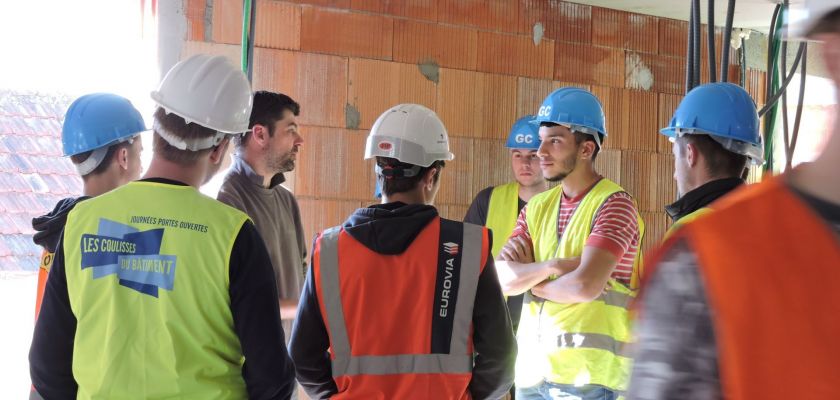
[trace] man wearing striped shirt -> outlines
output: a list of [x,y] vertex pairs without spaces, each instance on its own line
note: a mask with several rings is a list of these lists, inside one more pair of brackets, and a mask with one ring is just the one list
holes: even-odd
[[638,281],[639,245],[643,236],[644,226],[631,196],[617,184],[599,175],[594,168],[594,161],[606,136],[603,110],[597,98],[588,91],[575,88],[561,88],[548,95],[535,120],[540,126],[540,166],[547,181],[562,182],[557,186],[532,198],[520,215],[515,229],[498,257],[497,270],[506,295],[526,294],[518,335],[519,353],[516,370],[517,399],[615,399],[625,390],[631,365],[624,346],[630,339],[627,307]]

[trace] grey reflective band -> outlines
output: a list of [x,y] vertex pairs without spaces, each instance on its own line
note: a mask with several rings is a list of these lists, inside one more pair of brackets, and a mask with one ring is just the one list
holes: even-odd
[[404,355],[374,356],[355,356],[351,358],[347,369],[341,373],[337,373],[334,362],[333,371],[333,376],[356,375],[375,375],[406,374],[459,373],[464,374],[472,372],[473,358],[470,354],[457,355],[451,354],[406,354]]
[[621,357],[630,357],[630,350],[628,347],[628,343],[619,341],[613,338],[608,335],[591,333],[565,333],[557,336],[557,344],[558,348],[562,348],[577,349],[584,348],[604,350]]
[[608,305],[619,307],[627,309],[634,296],[627,294],[618,292],[614,290],[608,290],[601,294],[595,301],[602,301]]
[[482,226],[466,223],[463,226],[463,250],[460,269],[460,280],[453,324],[450,348],[450,354],[468,354],[468,340],[471,328],[474,303],[481,266],[481,255],[483,235]]
[[325,231],[320,240],[320,254],[321,290],[323,298],[330,339],[330,347],[334,357],[332,364],[333,376],[344,375],[337,372],[348,370],[350,358],[350,348],[341,299],[338,266],[338,238],[341,231],[341,227],[334,227]]
[[472,370],[473,358],[468,345],[471,332],[474,300],[481,268],[481,252],[483,241],[483,231],[480,226],[464,223],[463,252],[460,271],[460,282],[454,318],[450,354],[404,354],[377,356],[352,356],[340,294],[338,243],[340,227],[331,228],[325,231],[319,240],[319,258],[320,282],[330,340],[330,350],[333,355],[332,366],[333,377],[352,375],[418,374],[441,373],[459,374],[468,373]]

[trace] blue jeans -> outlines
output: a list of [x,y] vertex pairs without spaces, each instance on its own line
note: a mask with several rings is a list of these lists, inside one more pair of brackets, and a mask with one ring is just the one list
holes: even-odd
[[578,386],[557,384],[543,381],[543,382],[535,386],[523,388],[516,387],[516,400],[616,400],[619,394],[601,386],[591,385]]

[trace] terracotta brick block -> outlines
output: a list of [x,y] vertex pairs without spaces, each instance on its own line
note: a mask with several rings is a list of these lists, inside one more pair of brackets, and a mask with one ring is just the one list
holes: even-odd
[[[710,82],[709,67],[709,62],[708,29],[707,25],[702,25],[701,30],[701,82],[706,83]],[[717,81],[720,81],[720,67],[722,60],[721,54],[722,46],[722,28],[715,27],[715,60],[716,64],[715,71]],[[730,63],[736,62],[737,58],[730,57]]]
[[301,6],[270,0],[261,0],[256,2],[257,6],[255,32],[255,46],[269,48],[296,50],[300,49]]
[[446,163],[441,176],[441,185],[435,201],[439,203],[468,205],[472,200],[473,177],[474,171],[473,158],[473,139],[469,138],[459,138],[450,136],[450,150],[455,156],[454,160]]
[[417,63],[432,62],[441,67],[475,70],[477,63],[477,48],[478,34],[476,30],[462,27],[440,25],[435,23],[399,19],[394,21],[394,61],[414,64]]
[[676,183],[673,177],[675,169],[674,160],[674,156],[669,154],[658,154],[656,155],[658,166],[658,185],[656,202],[662,206],[672,203],[678,198]]
[[621,182],[624,189],[634,196],[641,211],[654,211],[661,210],[662,204],[658,200],[658,185],[663,179],[658,172],[659,163],[655,153],[627,150],[623,150],[622,155]]
[[662,239],[669,226],[667,214],[662,211],[642,211],[640,214],[645,223],[645,236],[641,247],[645,254],[649,255],[661,245]]
[[513,178],[511,170],[511,158],[509,150],[504,147],[506,141],[497,139],[474,139],[473,154],[473,163],[472,172],[473,178],[470,203],[478,192],[490,186],[494,186],[502,184],[512,180]]
[[351,0],[287,0],[294,3],[305,4],[324,7],[332,8],[347,9],[350,7]]
[[352,9],[378,13],[382,13],[396,16],[433,21],[438,21],[438,0],[351,0],[351,7]]
[[555,65],[554,78],[557,80],[616,87],[623,87],[625,78],[625,56],[623,50],[611,48],[568,43],[557,42],[555,46]]
[[761,71],[749,68],[746,69],[747,76],[746,83],[746,89],[754,100],[759,106],[763,106],[766,101],[766,72]]
[[612,149],[606,148],[601,150],[595,160],[595,170],[603,176],[621,185],[622,151],[618,149]]
[[345,55],[390,60],[392,56],[394,24],[392,18],[384,16],[357,13],[339,10],[332,10],[310,7],[304,7],[302,11],[300,47],[303,51]]
[[243,8],[242,0],[213,0],[212,27],[212,37],[213,41],[218,43],[237,44],[241,43],[242,30],[243,26],[242,14]]
[[253,86],[255,90],[268,90],[282,92],[294,98],[301,106],[300,123],[306,125],[340,127],[346,127],[345,108],[347,101],[347,59],[343,57],[257,48],[255,52],[255,61]]
[[299,154],[296,182],[296,194],[303,196],[312,196],[344,200],[351,199],[362,201],[374,201],[375,183],[373,173],[373,160],[363,160],[367,132],[335,128],[304,126],[302,132],[304,143]]
[[[658,112],[658,123],[659,130],[668,126],[679,104],[683,97],[682,95],[666,94],[663,93],[658,95],[659,97]],[[672,145],[666,136],[659,134],[657,152],[665,154],[672,154]]]
[[468,205],[454,204],[442,204],[440,205],[436,205],[440,216],[444,218],[460,221],[465,217],[468,209]]
[[206,1],[202,0],[187,0],[185,6],[185,11],[187,22],[187,41],[203,41],[208,38],[205,38],[205,15]]
[[688,22],[684,21],[665,18],[659,18],[659,54],[685,58],[687,54],[687,48]]
[[554,66],[554,42],[550,40],[541,40],[537,46],[529,36],[480,31],[478,35],[478,70],[489,72],[549,79],[553,76]]
[[685,59],[681,58],[628,51],[626,57],[626,69],[625,84],[627,88],[647,90],[660,93],[684,94],[685,88]]
[[233,65],[238,66],[240,65],[241,57],[241,47],[236,45],[232,45],[195,41],[185,41],[181,53],[181,60],[183,60],[197,54],[222,55],[229,59]]
[[457,70],[441,69],[440,82],[438,86],[437,111],[447,128],[450,136],[504,139],[516,118],[516,77]]
[[301,213],[301,218],[305,234],[308,241],[307,248],[310,253],[312,252],[311,245],[311,241],[316,234],[330,227],[336,226],[341,224],[358,208],[366,206],[368,204],[354,200],[325,199],[309,196],[302,196],[297,198]]
[[623,94],[622,115],[624,128],[622,134],[626,136],[621,142],[624,144],[626,149],[641,150],[652,152],[657,152],[657,145],[659,140],[658,125],[658,97],[656,93],[624,89]]
[[443,23],[455,25],[479,27],[483,29],[516,33],[519,32],[519,5],[517,0],[496,0],[492,1],[480,0],[464,0],[454,1],[444,0],[439,2],[438,20]]
[[360,118],[358,128],[369,129],[380,114],[392,106],[402,103],[417,103],[435,110],[436,102],[436,87],[434,83],[423,76],[416,65],[374,60],[352,58],[349,64],[348,103],[359,112]]
[[521,25],[520,29],[521,33],[533,34],[535,25],[539,24],[542,28],[544,37],[550,39],[559,41],[590,44],[592,40],[592,6],[585,5],[568,2],[537,0],[523,0],[521,7]]
[[536,115],[540,106],[546,97],[554,90],[561,87],[570,86],[580,86],[575,84],[565,82],[519,77],[517,83],[516,119],[526,115]]
[[625,120],[623,116],[624,102],[624,90],[619,88],[600,86],[592,86],[592,92],[598,99],[601,103],[604,110],[607,134],[608,135],[604,142],[604,148],[609,149],[623,149],[627,147],[627,128],[624,124]]
[[592,23],[594,27],[592,35],[592,43],[596,45],[633,50],[641,52],[654,53],[658,52],[658,18],[656,17],[600,7],[593,7],[592,12]]

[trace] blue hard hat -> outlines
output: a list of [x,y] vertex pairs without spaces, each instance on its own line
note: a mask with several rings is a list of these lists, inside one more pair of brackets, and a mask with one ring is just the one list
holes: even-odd
[[539,125],[532,123],[536,117],[532,115],[526,115],[515,122],[507,139],[506,148],[513,149],[517,149],[538,150],[540,145],[539,130]]
[[62,131],[62,140],[63,152],[65,156],[71,156],[97,149],[131,138],[142,132],[147,130],[143,119],[139,111],[135,109],[129,100],[117,95],[105,93],[95,93],[81,96],[71,104],[65,115]]
[[735,84],[722,82],[701,85],[691,90],[681,101],[668,126],[660,130],[662,134],[674,138],[684,134],[707,134],[729,151],[747,156],[757,163],[761,163],[763,156],[763,148],[758,115],[755,103],[746,90]]
[[575,131],[597,136],[597,134],[607,136],[603,108],[599,100],[590,92],[583,89],[571,87],[565,87],[554,90],[543,102],[533,123],[537,125],[546,122],[554,123],[566,126]]

